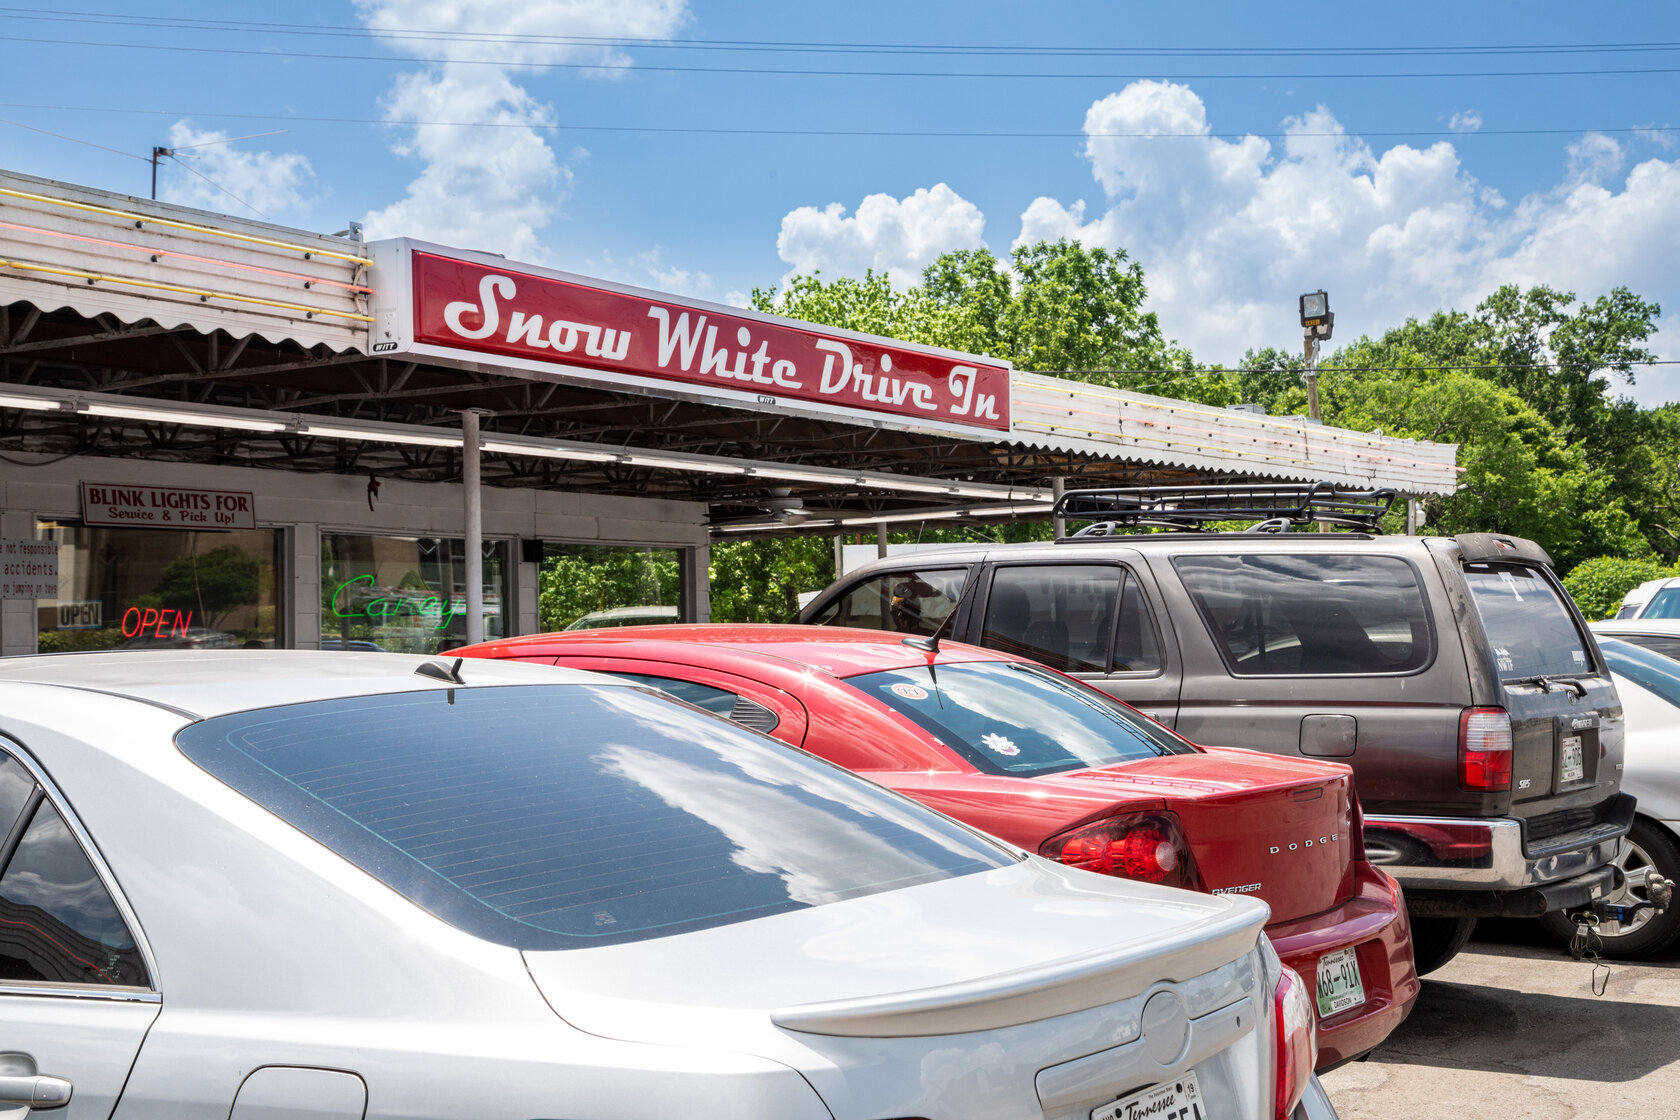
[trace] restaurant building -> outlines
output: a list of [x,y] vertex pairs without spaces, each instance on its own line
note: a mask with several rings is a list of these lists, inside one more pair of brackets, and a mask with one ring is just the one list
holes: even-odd
[[180,645],[437,650],[472,639],[562,626],[709,616],[709,546],[721,536],[854,533],[1044,517],[1062,486],[1285,480],[1391,487],[1409,496],[1453,492],[1456,448],[1139,395],[1015,370],[997,360],[803,323],[403,238],[367,244],[0,171],[0,653]]

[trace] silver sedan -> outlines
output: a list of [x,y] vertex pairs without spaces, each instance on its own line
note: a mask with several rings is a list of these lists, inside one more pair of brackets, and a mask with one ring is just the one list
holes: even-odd
[[931,1120],[1266,1120],[1329,1112],[1315,1084],[1308,994],[1260,937],[1266,907],[1072,871],[1001,844],[804,754],[631,684],[544,667],[344,653],[166,651],[7,659],[0,675],[0,1117],[39,1113],[83,1120],[332,1120],[449,1118]]

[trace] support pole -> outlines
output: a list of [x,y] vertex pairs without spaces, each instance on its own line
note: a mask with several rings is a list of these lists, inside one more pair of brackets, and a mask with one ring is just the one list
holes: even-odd
[[462,475],[465,511],[465,528],[466,640],[470,645],[483,641],[483,571],[480,430],[480,410],[469,409],[462,411]]
[[[1052,476],[1051,483],[1053,500],[1059,505],[1065,491],[1065,480],[1061,475]],[[1053,518],[1053,539],[1060,540],[1066,538],[1066,520],[1059,516]]]
[[885,558],[888,554],[888,532],[885,523],[877,523],[877,552],[878,558]]
[[1309,331],[1305,340],[1306,371],[1305,376],[1308,398],[1308,416],[1311,422],[1317,423],[1321,421],[1318,388],[1318,370],[1319,340]]
[[845,566],[844,562],[845,534],[839,534],[834,537],[833,549],[834,578],[837,580],[845,574],[844,570]]

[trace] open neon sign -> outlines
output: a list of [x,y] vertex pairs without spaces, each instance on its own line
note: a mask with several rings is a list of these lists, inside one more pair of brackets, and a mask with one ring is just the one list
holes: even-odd
[[132,607],[125,611],[121,620],[121,631],[124,637],[134,637],[146,634],[150,630],[155,638],[186,636],[191,627],[192,611],[167,608],[144,608]]
[[446,630],[458,614],[453,601],[433,595],[417,598],[389,597],[373,597],[356,606],[350,601],[356,594],[350,590],[357,584],[366,584],[369,592],[374,591],[374,575],[368,574],[343,582],[334,589],[330,602],[333,617],[347,619],[363,619],[386,623],[405,616],[430,620],[433,615],[439,619],[434,628],[440,631]]

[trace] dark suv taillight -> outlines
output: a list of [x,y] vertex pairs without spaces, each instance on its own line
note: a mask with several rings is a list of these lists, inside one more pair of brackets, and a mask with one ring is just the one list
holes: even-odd
[[1512,789],[1512,732],[1509,714],[1503,708],[1489,707],[1466,708],[1461,715],[1458,758],[1459,780],[1462,789],[1475,792],[1503,792]]
[[1067,865],[1125,878],[1178,887],[1199,888],[1199,883],[1190,853],[1176,815],[1169,813],[1141,813],[1118,815],[1051,838],[1041,845],[1040,854]]

